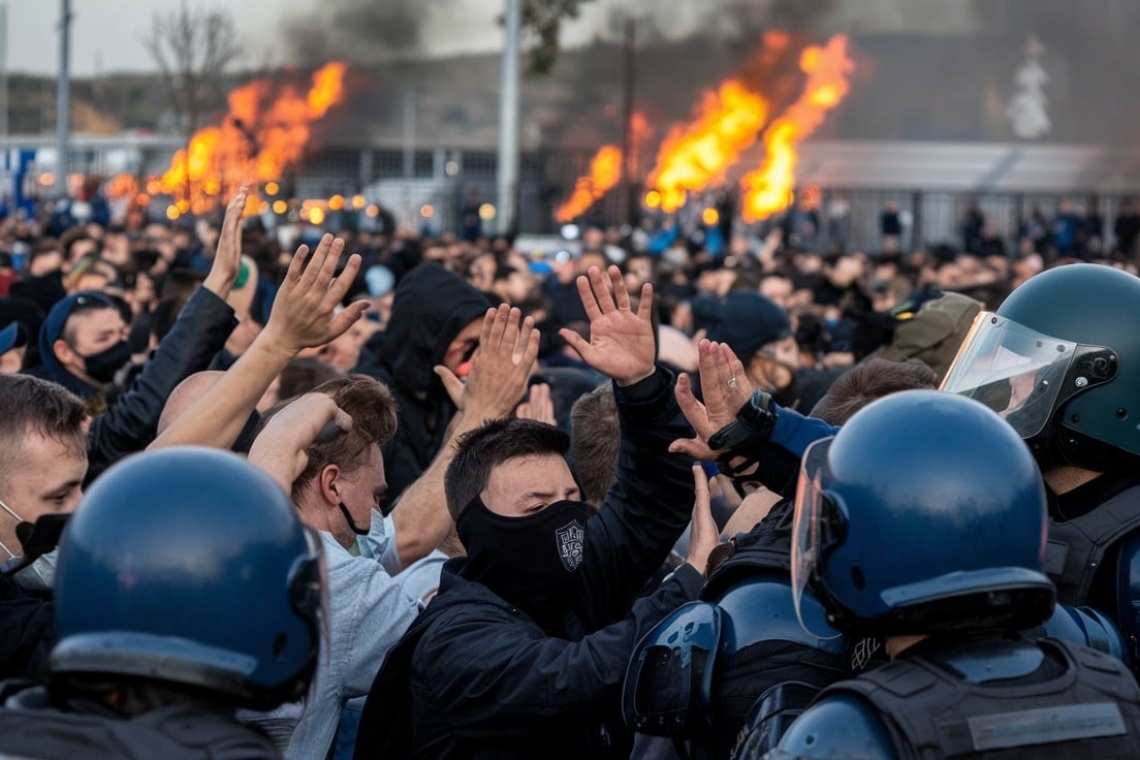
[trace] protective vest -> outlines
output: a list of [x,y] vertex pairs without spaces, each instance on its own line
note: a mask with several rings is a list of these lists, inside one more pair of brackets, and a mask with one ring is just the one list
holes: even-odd
[[1084,515],[1065,522],[1050,522],[1046,558],[1046,572],[1057,587],[1057,600],[1059,604],[1074,605],[1084,604],[1096,573],[1100,568],[1109,549],[1122,538],[1140,528],[1140,485],[1123,491]]
[[965,656],[934,659],[917,655],[898,660],[854,679],[830,686],[821,692],[816,702],[841,694],[855,694],[869,702],[888,728],[899,760],[932,760],[943,758],[962,758],[970,760],[1017,760],[1046,757],[1058,760],[1078,760],[1140,757],[1140,688],[1121,662],[1087,648],[1054,639],[1044,639],[1036,644],[1063,669],[1060,675],[1040,682],[1024,677],[971,684],[960,672],[976,672],[986,679],[999,676],[988,669],[984,651],[968,647]]
[[66,713],[47,706],[35,710],[29,701],[17,698],[16,703],[25,702],[27,707],[9,701],[0,711],[0,754],[31,760],[170,760],[279,760],[282,756],[267,737],[229,717],[191,704],[165,707],[131,719],[91,714]]

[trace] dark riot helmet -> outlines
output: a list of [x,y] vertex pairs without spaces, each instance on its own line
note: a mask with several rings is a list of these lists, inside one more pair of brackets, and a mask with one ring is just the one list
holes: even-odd
[[324,587],[319,536],[301,523],[288,496],[269,476],[235,455],[205,448],[179,447],[135,455],[107,471],[90,488],[71,519],[60,545],[55,589],[56,619],[59,641],[48,661],[53,678],[106,683],[133,680],[159,682],[211,695],[232,704],[267,709],[305,694],[316,665]]
[[942,384],[942,389],[981,401],[1008,421],[1029,444],[1043,469],[1056,464],[1069,464],[1100,472],[1118,471],[1140,466],[1140,278],[1104,265],[1074,264],[1045,271],[1016,288],[994,313],[980,313]]
[[1038,625],[1052,613],[1056,591],[1044,571],[1048,505],[1040,472],[1028,448],[1008,424],[980,403],[952,394],[929,391],[905,391],[880,399],[855,414],[835,437],[817,441],[805,452],[797,491],[792,546],[793,592],[801,622],[810,626],[802,611],[805,588],[823,605],[829,624],[849,634],[888,636],[971,630],[1021,630]]

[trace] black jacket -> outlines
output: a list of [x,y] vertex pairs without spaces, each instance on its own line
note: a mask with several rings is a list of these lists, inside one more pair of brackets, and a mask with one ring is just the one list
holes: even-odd
[[411,271],[397,286],[388,329],[365,343],[356,371],[373,376],[389,386],[397,402],[398,427],[395,435],[382,447],[388,490],[381,505],[386,513],[400,493],[426,470],[443,444],[447,427],[456,410],[432,367],[442,363],[451,342],[467,325],[483,316],[491,304],[485,295],[456,275],[435,264],[422,264]]
[[171,330],[162,340],[157,350],[124,394],[103,414],[95,418],[88,435],[88,483],[121,458],[142,450],[154,440],[160,415],[170,394],[179,383],[190,375],[207,369],[215,355],[222,350],[236,323],[233,310],[220,296],[200,286],[190,298]]
[[618,477],[599,512],[587,522],[586,553],[561,631],[546,631],[517,607],[501,599],[487,587],[463,577],[464,560],[455,560],[444,567],[439,593],[400,645],[404,654],[390,654],[373,687],[362,718],[356,758],[404,757],[390,729],[400,732],[399,705],[407,700],[408,677],[400,684],[396,670],[410,671],[410,755],[423,758],[591,757],[628,755],[630,743],[620,725],[620,690],[632,649],[639,638],[676,606],[695,597],[703,582],[695,569],[685,565],[654,594],[630,606],[636,592],[664,558],[690,518],[693,490],[689,459],[666,453],[669,441],[692,434],[673,400],[671,376],[663,370],[632,388],[615,388],[622,430]]
[[45,689],[4,682],[0,687],[4,703],[0,710],[0,754],[5,757],[33,757],[45,760],[153,760],[279,760],[282,756],[268,737],[240,723],[222,706],[214,710],[189,698],[183,703],[159,707],[136,717],[123,717],[98,700],[74,696],[53,698]]
[[24,590],[10,577],[0,576],[0,680],[11,679],[38,679],[44,676],[48,654],[56,641],[52,605],[39,595]]

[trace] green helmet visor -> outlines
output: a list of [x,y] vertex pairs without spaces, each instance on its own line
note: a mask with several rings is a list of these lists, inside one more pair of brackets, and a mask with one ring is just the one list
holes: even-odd
[[1107,348],[1081,345],[1048,336],[992,313],[982,312],[977,315],[973,325],[941,385],[941,390],[959,394],[977,400],[996,412],[1014,427],[1023,439],[1033,438],[1043,431],[1057,408],[1073,395],[1087,388],[1110,380],[1116,371],[1116,357]]

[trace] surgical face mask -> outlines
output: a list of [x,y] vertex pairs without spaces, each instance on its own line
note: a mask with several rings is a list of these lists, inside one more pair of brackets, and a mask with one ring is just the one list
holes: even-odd
[[53,550],[37,558],[29,565],[12,576],[15,581],[24,589],[36,591],[49,591],[53,589],[58,557],[58,548]]
[[6,574],[13,573],[33,563],[37,559],[56,550],[71,514],[51,513],[39,516],[34,523],[27,522],[24,518],[16,514],[15,510],[0,500],[0,508],[16,519],[16,538],[19,542],[19,554],[0,542],[0,546],[8,555],[8,559],[0,571]]
[[360,556],[380,563],[392,575],[402,570],[394,541],[395,528],[392,519],[373,509],[371,515],[370,529],[366,534],[358,536],[357,545]]

